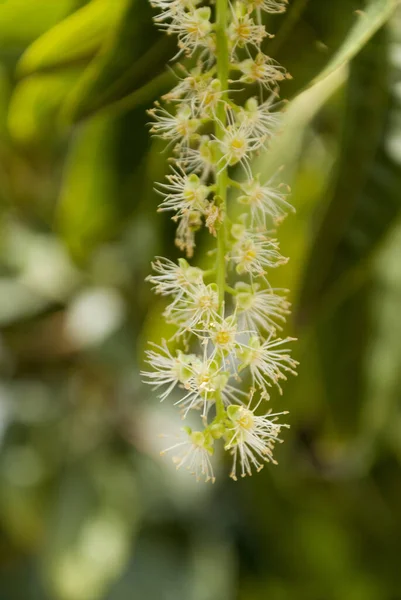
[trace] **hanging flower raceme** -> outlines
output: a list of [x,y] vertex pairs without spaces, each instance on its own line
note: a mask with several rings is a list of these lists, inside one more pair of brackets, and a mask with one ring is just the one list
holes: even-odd
[[[178,440],[163,452],[171,454],[178,468],[184,467],[207,481],[214,481],[213,456],[217,445],[232,457],[231,477],[244,476],[260,470],[266,462],[275,463],[272,452],[284,425],[278,421],[284,413],[258,415],[260,406],[269,399],[269,390],[276,388],[282,393],[281,384],[298,366],[287,347],[293,338],[277,338],[291,307],[285,297],[286,290],[272,289],[268,281],[270,270],[288,262],[280,253],[275,229],[292,208],[287,199],[289,189],[274,177],[266,182],[252,172],[252,156],[267,147],[279,126],[278,83],[289,76],[283,67],[265,54],[261,47],[270,36],[262,24],[261,13],[282,13],[288,0],[241,0],[232,4],[225,0],[217,0],[210,8],[197,0],[150,0],[157,13],[154,20],[161,29],[178,37],[179,54],[191,57],[192,69],[180,65],[181,75],[175,87],[149,112],[152,118],[152,133],[164,139],[172,150],[173,164],[166,181],[156,186],[162,200],[158,210],[173,212],[172,219],[177,222],[176,244],[190,258],[194,253],[196,233],[204,225],[217,240],[211,266],[205,270],[189,264],[183,257],[176,263],[160,256],[153,264],[153,274],[148,277],[156,292],[170,300],[164,312],[165,320],[176,329],[171,340],[151,347],[147,352],[148,370],[143,372],[144,381],[152,386],[161,402],[171,398],[185,420],[189,413],[197,412],[199,421],[197,431],[185,426]],[[257,84],[259,96],[251,95],[242,106],[234,101],[245,84]],[[233,203],[244,211],[233,210]]]

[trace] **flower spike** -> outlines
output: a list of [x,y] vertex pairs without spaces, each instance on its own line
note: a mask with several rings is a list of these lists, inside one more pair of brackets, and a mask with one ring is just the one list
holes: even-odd
[[[289,77],[284,68],[261,50],[270,36],[262,24],[261,13],[283,13],[288,0],[209,0],[149,0],[156,13],[154,20],[159,29],[178,37],[178,55],[191,58],[188,64],[175,67],[179,82],[149,112],[152,119],[151,134],[162,138],[172,151],[172,168],[164,183],[155,184],[161,199],[158,211],[170,213],[177,226],[176,245],[187,255],[176,262],[158,256],[152,265],[153,273],[147,279],[168,303],[162,316],[176,330],[170,341],[163,341],[145,352],[148,369],[141,372],[145,383],[150,384],[161,402],[171,398],[184,420],[191,413],[196,413],[200,423],[196,431],[184,426],[178,440],[163,452],[171,455],[177,467],[188,469],[196,478],[214,482],[214,448],[219,444],[232,458],[231,477],[235,480],[261,470],[265,463],[275,463],[273,451],[282,429],[288,426],[277,421],[286,412],[258,414],[259,405],[269,400],[269,391],[275,388],[282,394],[281,384],[289,374],[295,374],[297,364],[287,347],[293,338],[277,338],[291,309],[284,290],[271,288],[268,282],[270,270],[286,263],[275,237],[275,229],[293,208],[288,201],[289,187],[276,182],[276,176],[266,182],[252,172],[252,158],[267,147],[280,126],[279,83]],[[216,249],[210,253],[211,263],[204,271],[188,262],[194,253],[197,233],[204,226],[216,239]],[[244,104],[234,101],[248,84],[253,85]],[[230,206],[234,202],[244,210],[238,218],[232,218]]]

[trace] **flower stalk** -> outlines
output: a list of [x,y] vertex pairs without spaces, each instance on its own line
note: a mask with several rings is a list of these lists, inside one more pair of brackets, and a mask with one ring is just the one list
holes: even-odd
[[[226,32],[228,23],[228,0],[217,0],[216,5],[216,50],[217,76],[222,92],[221,102],[218,105],[216,111],[215,134],[218,141],[222,142],[225,134],[226,118],[225,102],[227,101],[227,96],[229,69],[229,52],[228,41]],[[224,314],[225,281],[226,277],[225,250],[227,203],[227,196],[228,178],[227,167],[223,166],[217,173],[216,178],[216,194],[219,200],[219,205],[221,216],[221,223],[217,235],[217,263],[216,267],[217,277],[217,283],[219,294],[219,306],[221,314]],[[223,157],[221,150],[218,154],[218,163]]]
[[[275,108],[279,82],[288,76],[283,68],[262,52],[263,39],[270,37],[262,24],[261,12],[278,13],[285,11],[286,0],[239,0],[233,6],[226,0],[216,0],[214,7],[205,6],[201,0],[150,0],[157,11],[155,22],[169,34],[178,35],[179,56],[195,58],[196,66],[188,70],[183,64],[179,68],[184,75],[173,89],[149,112],[153,120],[152,132],[165,140],[173,147],[174,165],[166,183],[160,184],[158,190],[163,198],[159,211],[174,211],[173,220],[178,222],[176,244],[190,259],[194,253],[196,233],[204,224],[216,239],[216,262],[204,271],[181,258],[177,263],[159,257],[153,264],[154,274],[148,278],[156,292],[172,299],[164,311],[164,318],[175,326],[174,342],[182,348],[173,352],[166,341],[146,352],[151,370],[143,372],[144,380],[158,390],[161,402],[174,393],[184,419],[192,410],[200,413],[200,431],[184,426],[181,439],[165,451],[178,452],[173,458],[178,467],[185,466],[199,478],[214,481],[212,458],[218,443],[233,457],[231,477],[250,475],[253,469],[259,471],[266,462],[274,463],[273,448],[284,425],[277,422],[282,413],[257,415],[258,407],[269,399],[269,389],[274,386],[282,393],[281,383],[288,373],[295,374],[296,363],[285,346],[292,338],[281,339],[276,336],[290,310],[284,290],[272,290],[267,278],[270,270],[286,262],[272,233],[291,207],[287,199],[287,188],[270,180],[263,184],[259,175],[254,176],[251,167],[252,155],[266,148],[275,133],[279,119]],[[235,103],[235,90],[250,84],[258,89],[257,96],[252,96],[242,105]],[[228,215],[228,202],[234,202],[245,211],[232,221]],[[245,179],[237,177],[238,169],[242,169]],[[249,384],[245,391],[242,382]]]

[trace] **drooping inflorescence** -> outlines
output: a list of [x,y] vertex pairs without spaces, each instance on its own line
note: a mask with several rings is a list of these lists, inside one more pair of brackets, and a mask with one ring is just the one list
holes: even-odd
[[[265,462],[274,462],[273,449],[284,426],[278,420],[284,413],[257,415],[257,408],[269,398],[269,389],[274,385],[282,392],[280,384],[289,372],[295,374],[296,363],[286,347],[291,338],[282,339],[277,336],[289,311],[285,290],[271,288],[267,279],[270,270],[286,263],[274,234],[275,228],[292,208],[287,199],[288,189],[275,183],[275,178],[265,182],[251,171],[251,158],[267,145],[276,132],[279,119],[276,109],[279,83],[288,76],[284,68],[262,52],[262,44],[270,37],[262,23],[262,12],[283,13],[288,0],[241,0],[232,5],[228,0],[219,0],[208,6],[201,0],[150,0],[157,12],[154,20],[166,33],[178,35],[179,56],[184,56],[193,67],[180,66],[181,74],[175,87],[149,112],[152,118],[152,133],[167,141],[173,151],[173,167],[165,182],[156,187],[162,198],[159,211],[172,211],[177,225],[176,244],[190,259],[194,254],[196,232],[205,225],[218,242],[211,267],[204,271],[181,257],[177,263],[158,257],[153,264],[154,273],[148,278],[157,292],[170,300],[163,316],[176,328],[173,338],[147,350],[147,361],[152,370],[143,372],[144,381],[153,386],[162,401],[174,392],[183,418],[191,411],[198,411],[199,430],[183,427],[181,438],[164,452],[172,452],[177,467],[185,466],[198,477],[214,481],[212,458],[218,442],[233,458],[231,477],[244,476],[262,468]],[[252,92],[242,106],[234,101],[248,85]],[[231,205],[244,210],[227,210],[228,193]]]

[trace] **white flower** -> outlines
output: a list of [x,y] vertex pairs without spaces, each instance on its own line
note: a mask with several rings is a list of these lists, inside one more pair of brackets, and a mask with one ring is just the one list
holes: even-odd
[[152,267],[156,274],[149,276],[145,279],[153,284],[155,293],[163,295],[176,295],[177,302],[185,292],[191,285],[203,283],[203,271],[197,267],[190,266],[186,260],[181,258],[177,264],[167,258],[157,257],[155,261],[152,263]]
[[253,411],[242,406],[230,406],[227,411],[230,422],[227,434],[227,439],[226,450],[231,450],[233,457],[233,464],[230,476],[236,481],[237,475],[238,462],[240,471],[241,477],[252,474],[252,467],[258,472],[263,468],[265,462],[270,462],[277,464],[273,457],[273,451],[275,443],[281,441],[279,436],[282,427],[288,427],[288,425],[280,424],[276,422],[277,417],[287,412],[272,414],[268,414],[264,416],[256,416]]
[[252,58],[246,59],[239,64],[239,68],[242,73],[242,75],[239,81],[250,84],[258,83],[266,89],[273,91],[277,84],[277,82],[289,77],[284,68],[275,61],[262,53],[259,53],[254,59]]
[[238,197],[238,201],[243,204],[249,206],[251,215],[251,223],[260,227],[266,227],[266,217],[270,217],[275,224],[279,224],[285,217],[289,211],[295,212],[293,207],[286,199],[287,194],[284,186],[274,187],[269,185],[271,180],[266,184],[261,184],[258,178],[253,178],[240,185],[244,194]]
[[271,14],[277,13],[281,13],[285,12],[288,4],[288,0],[246,0],[246,4],[249,4],[250,10],[261,10]]
[[232,315],[226,318],[218,318],[215,322],[211,323],[208,332],[211,340],[214,345],[216,353],[224,357],[233,353],[238,346],[237,341],[237,332],[238,326],[236,317]]
[[264,144],[265,140],[270,139],[274,133],[275,133],[280,122],[280,114],[276,112],[270,112],[275,98],[273,94],[272,94],[269,99],[261,104],[254,98],[248,99],[244,108],[241,108],[237,116],[237,120],[241,123],[244,122],[250,130],[252,136],[260,138],[260,147]]
[[179,400],[175,404],[181,405],[184,409],[183,418],[187,416],[189,410],[194,409],[203,408],[202,413],[202,417],[206,416],[211,406],[214,404],[217,393],[221,393],[224,402],[229,402],[228,398],[235,398],[231,402],[236,400],[233,387],[227,383],[231,373],[223,370],[223,367],[219,365],[213,356],[208,358],[207,353],[205,348],[203,359],[199,357],[191,361],[190,370],[191,375],[186,386],[188,392]]
[[173,72],[179,81],[171,90],[162,96],[163,99],[168,102],[176,102],[182,100],[186,100],[190,99],[197,88],[205,79],[209,81],[211,78],[208,74],[204,74],[203,71],[202,66],[196,66],[188,71],[184,65],[178,64],[177,67],[180,72],[184,74],[184,77],[180,77],[177,72]]
[[298,374],[294,371],[298,364],[290,355],[288,349],[281,346],[295,340],[292,338],[278,339],[269,338],[261,344],[258,336],[252,336],[248,342],[247,346],[243,345],[242,349],[238,352],[238,357],[241,361],[240,370],[249,367],[254,385],[260,388],[263,397],[268,397],[267,387],[276,386],[282,395],[282,391],[279,381],[288,379],[284,373],[289,372],[294,375]]
[[206,180],[216,169],[216,153],[215,149],[218,142],[209,138],[209,136],[205,135],[200,138],[198,148],[187,148],[185,155],[180,161],[180,164],[182,164],[188,172],[199,173],[202,180]]
[[211,342],[212,346],[211,354],[212,358],[220,361],[223,366],[224,370],[229,370],[234,378],[239,379],[237,372],[238,359],[237,357],[241,352],[247,348],[247,344],[252,331],[240,329],[237,315],[235,313],[227,317],[222,317],[218,315],[215,321],[211,321],[209,327],[199,334],[207,348]]
[[163,386],[167,386],[166,390],[158,396],[163,402],[178,384],[186,385],[191,376],[191,373],[188,367],[195,358],[194,355],[186,355],[178,350],[176,356],[172,355],[164,339],[161,346],[152,343],[156,350],[146,350],[147,362],[153,370],[151,371],[141,371],[141,374],[144,378],[144,383],[152,385],[154,390]]
[[189,287],[179,301],[174,303],[166,308],[165,315],[168,321],[176,324],[178,328],[176,336],[180,335],[185,332],[195,333],[196,328],[208,328],[211,322],[218,318],[218,310],[219,306],[218,297],[218,293],[216,284],[205,285],[203,282]]
[[156,103],[154,108],[147,112],[153,117],[155,121],[152,126],[151,133],[161,137],[163,139],[168,140],[175,144],[188,144],[191,138],[196,132],[200,125],[200,121],[193,117],[190,106],[185,104],[181,105],[175,115],[171,114],[165,109],[161,107]]
[[179,15],[183,13],[188,8],[195,5],[195,3],[188,2],[184,0],[151,0],[150,3],[152,7],[160,11],[155,17],[154,15],[154,20],[159,26],[165,21],[170,21],[179,18]]
[[225,129],[223,138],[220,142],[220,148],[222,156],[218,164],[219,168],[221,169],[241,163],[250,177],[249,157],[251,153],[260,148],[261,142],[260,138],[254,135],[251,128],[244,122],[239,124],[235,123],[228,125]]
[[200,48],[209,48],[209,38],[212,30],[212,26],[210,21],[211,11],[210,7],[205,6],[197,9],[181,10],[172,18],[171,23],[160,23],[160,27],[165,30],[170,34],[174,34],[178,35],[178,47],[188,56],[192,55],[194,51]]
[[231,51],[234,56],[236,48],[243,48],[249,45],[259,49],[264,39],[267,35],[267,33],[264,26],[256,24],[248,14],[240,14],[244,11],[233,10],[233,14],[231,23],[228,29],[228,35],[231,42]]
[[235,287],[237,293],[235,297],[236,307],[240,321],[243,319],[243,325],[248,329],[256,332],[260,330],[270,333],[274,333],[278,329],[283,329],[276,322],[285,322],[285,316],[289,314],[290,303],[283,296],[276,292],[282,293],[284,290],[266,289],[261,289],[258,284],[251,285],[242,282],[238,282]]
[[193,431],[189,428],[183,428],[184,439],[161,452],[161,455],[173,451],[178,452],[173,457],[173,461],[176,465],[177,469],[184,467],[195,475],[198,482],[203,476],[206,482],[211,481],[213,484],[215,480],[212,464],[210,458],[213,454],[213,439],[207,432]]
[[191,355],[185,366],[185,387],[186,393],[174,403],[183,409],[183,418],[185,418],[190,410],[195,409],[202,409],[202,417],[206,417],[211,407],[215,404],[216,396],[219,395],[224,405],[235,404],[242,404],[249,399],[249,394],[232,385],[229,381],[233,374],[230,370],[226,370],[215,355],[208,356],[207,347],[204,347],[203,357]]
[[198,111],[200,117],[205,117],[214,118],[217,106],[221,100],[223,92],[220,81],[217,79],[212,79],[202,86],[199,86],[197,90],[194,99],[196,103],[196,107],[195,112]]
[[248,231],[244,225],[235,224],[232,228],[232,234],[237,240],[232,249],[231,259],[237,264],[236,269],[239,274],[248,273],[253,276],[266,276],[266,269],[277,267],[289,261],[280,254],[277,240],[271,239],[267,237],[263,233]]
[[164,196],[164,200],[159,207],[159,211],[176,211],[179,217],[193,210],[197,210],[201,212],[205,210],[207,204],[206,200],[210,192],[209,188],[201,182],[196,174],[187,175],[180,169],[174,169],[172,174],[167,176],[168,184],[159,184],[160,191]]
[[189,104],[193,115],[199,118],[206,119],[214,119],[217,106],[221,100],[223,92],[220,81],[208,74],[204,74],[198,69],[194,69],[194,71],[181,80],[173,89],[163,97],[166,101],[185,102]]

